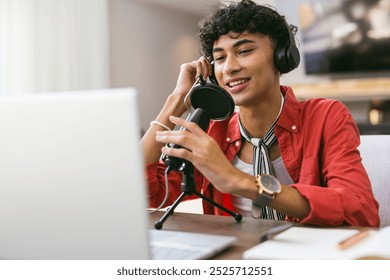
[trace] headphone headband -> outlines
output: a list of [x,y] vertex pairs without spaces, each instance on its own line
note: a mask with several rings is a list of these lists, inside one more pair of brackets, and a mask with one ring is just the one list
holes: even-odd
[[[296,45],[294,35],[291,28],[296,28],[295,26],[289,25],[284,17],[279,15],[276,11],[272,10],[276,16],[281,17],[284,23],[288,36],[287,42],[282,44],[278,42],[274,52],[274,60],[275,66],[280,73],[283,74],[287,73],[293,70],[299,66],[300,60],[300,54],[298,49]],[[213,72],[210,79],[213,83],[217,84],[217,82],[214,73],[214,67],[213,67]],[[271,10],[270,8],[263,6],[265,8]]]

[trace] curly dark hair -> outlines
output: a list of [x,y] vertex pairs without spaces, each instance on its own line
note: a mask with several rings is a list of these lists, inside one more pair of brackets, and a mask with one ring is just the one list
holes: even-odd
[[[269,36],[274,45],[274,47],[281,44],[285,45],[288,44],[289,36],[284,16],[281,16],[273,7],[258,4],[250,0],[244,0],[237,3],[233,3],[228,6],[222,5],[212,12],[199,23],[199,36],[201,44],[201,53],[207,57],[212,58],[213,43],[222,35],[225,35],[232,31],[240,34],[247,30],[250,33],[260,33]],[[290,25],[289,27],[294,35],[297,31],[297,27]]]

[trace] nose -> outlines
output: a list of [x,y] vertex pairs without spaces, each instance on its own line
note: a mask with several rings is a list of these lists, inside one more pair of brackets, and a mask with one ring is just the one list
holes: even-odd
[[233,73],[240,71],[241,67],[238,60],[235,56],[231,55],[226,57],[223,69],[223,71],[222,71],[224,75],[230,75]]

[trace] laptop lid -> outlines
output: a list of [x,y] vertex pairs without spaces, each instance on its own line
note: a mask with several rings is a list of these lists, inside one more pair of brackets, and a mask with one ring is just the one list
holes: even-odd
[[9,97],[5,96],[0,97],[0,253],[0,259],[146,259],[150,257],[148,246],[148,219],[146,211],[146,199],[143,160],[139,142],[141,131],[139,121],[136,90],[132,88],[56,93]]

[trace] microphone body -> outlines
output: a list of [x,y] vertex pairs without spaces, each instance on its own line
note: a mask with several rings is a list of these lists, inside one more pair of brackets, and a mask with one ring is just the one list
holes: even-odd
[[[234,101],[228,92],[216,84],[207,83],[200,74],[198,83],[194,86],[189,94],[192,106],[195,110],[187,119],[188,121],[196,123],[205,131],[207,130],[211,119],[218,121],[226,120],[228,118],[234,113]],[[186,169],[189,164],[189,162],[183,159],[169,156],[164,154],[160,157],[167,167],[166,171],[166,175],[172,170],[182,171]],[[182,148],[180,145],[170,144],[165,145],[172,148]],[[180,130],[184,130],[186,128],[180,128]]]
[[[209,125],[210,121],[210,114],[201,108],[197,108],[187,119],[189,122],[193,122],[197,124],[205,131],[206,131]],[[189,162],[185,160],[180,158],[170,156],[163,154],[161,158],[167,167],[166,173],[168,173],[172,170],[182,171],[187,167],[188,163]],[[182,146],[174,144],[167,144],[168,147],[175,148],[182,148]],[[185,128],[181,127],[180,130],[185,130]]]

